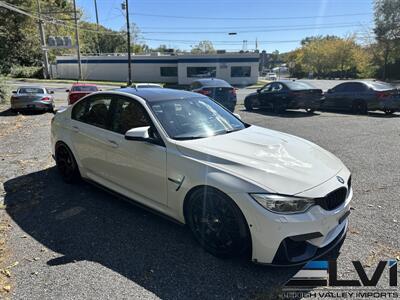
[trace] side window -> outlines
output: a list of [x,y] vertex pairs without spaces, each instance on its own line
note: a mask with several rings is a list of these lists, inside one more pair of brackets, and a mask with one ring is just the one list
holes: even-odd
[[261,91],[261,92],[265,93],[263,92],[270,92],[272,88],[272,84],[268,84],[264,86]]
[[337,86],[334,88],[335,93],[336,92],[344,92],[346,89],[346,85],[348,84],[341,84]]
[[114,112],[111,123],[111,130],[121,134],[125,134],[129,130],[133,128],[148,126],[151,126],[151,122],[149,117],[146,111],[142,105],[138,102],[132,99],[129,99],[117,96],[116,101],[114,108]]
[[75,105],[72,111],[72,119],[85,123],[98,127],[102,128],[107,129],[108,122],[108,118],[111,102],[112,97],[109,95],[97,95],[79,102]]
[[352,83],[350,89],[347,91],[356,92],[364,92],[366,89],[365,85],[361,83]]
[[274,92],[278,92],[282,90],[283,89],[283,85],[279,83],[273,83],[272,86],[271,91]]

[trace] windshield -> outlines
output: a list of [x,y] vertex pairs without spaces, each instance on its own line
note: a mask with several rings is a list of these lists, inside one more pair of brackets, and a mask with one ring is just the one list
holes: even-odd
[[41,88],[20,88],[19,91],[20,94],[44,94],[44,90]]
[[371,82],[370,84],[372,85],[374,89],[379,90],[389,90],[394,89],[396,88],[392,85],[388,83],[382,82]]
[[76,91],[89,92],[93,92],[97,91],[97,87],[93,86],[75,86],[73,87],[72,87],[71,91]]
[[149,104],[152,110],[169,136],[174,139],[181,140],[203,138],[217,135],[224,134],[243,129],[246,127],[241,121],[213,101],[208,98],[194,98],[190,99],[182,99],[151,102]]

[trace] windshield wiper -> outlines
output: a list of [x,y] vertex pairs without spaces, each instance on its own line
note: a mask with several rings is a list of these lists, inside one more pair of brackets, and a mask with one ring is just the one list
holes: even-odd
[[223,130],[215,133],[214,135],[218,135],[231,133],[233,132],[242,130],[242,128],[238,128],[234,129],[228,130]]

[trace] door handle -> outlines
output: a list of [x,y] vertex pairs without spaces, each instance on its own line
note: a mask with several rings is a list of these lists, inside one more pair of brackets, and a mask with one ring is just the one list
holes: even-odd
[[111,146],[111,147],[116,148],[120,147],[119,146],[117,142],[112,140],[108,140],[108,141]]
[[72,130],[75,132],[79,132],[79,127],[77,126],[72,126]]

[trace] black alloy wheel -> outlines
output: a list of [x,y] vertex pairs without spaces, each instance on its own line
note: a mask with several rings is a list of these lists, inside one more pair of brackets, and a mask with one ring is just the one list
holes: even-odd
[[57,143],[55,151],[55,158],[57,167],[63,179],[67,183],[74,183],[80,179],[80,175],[78,167],[75,159],[70,149],[66,145],[62,143]]
[[396,111],[394,109],[390,109],[386,108],[385,110],[384,108],[384,111],[386,115],[390,115],[394,113]]
[[254,99],[250,98],[248,100],[247,98],[247,102],[245,99],[245,107],[247,111],[252,111],[254,108]]
[[305,111],[310,114],[314,113],[315,111],[315,109],[311,108],[306,108]]
[[354,102],[353,100],[352,109],[353,113],[363,114],[367,114],[368,112],[368,108],[367,103],[363,100],[355,100]]
[[186,206],[185,213],[187,223],[193,233],[195,238],[202,246],[205,250],[218,257],[231,257],[243,254],[251,248],[249,227],[242,213],[235,203],[225,194],[213,188],[197,189],[191,196]]

